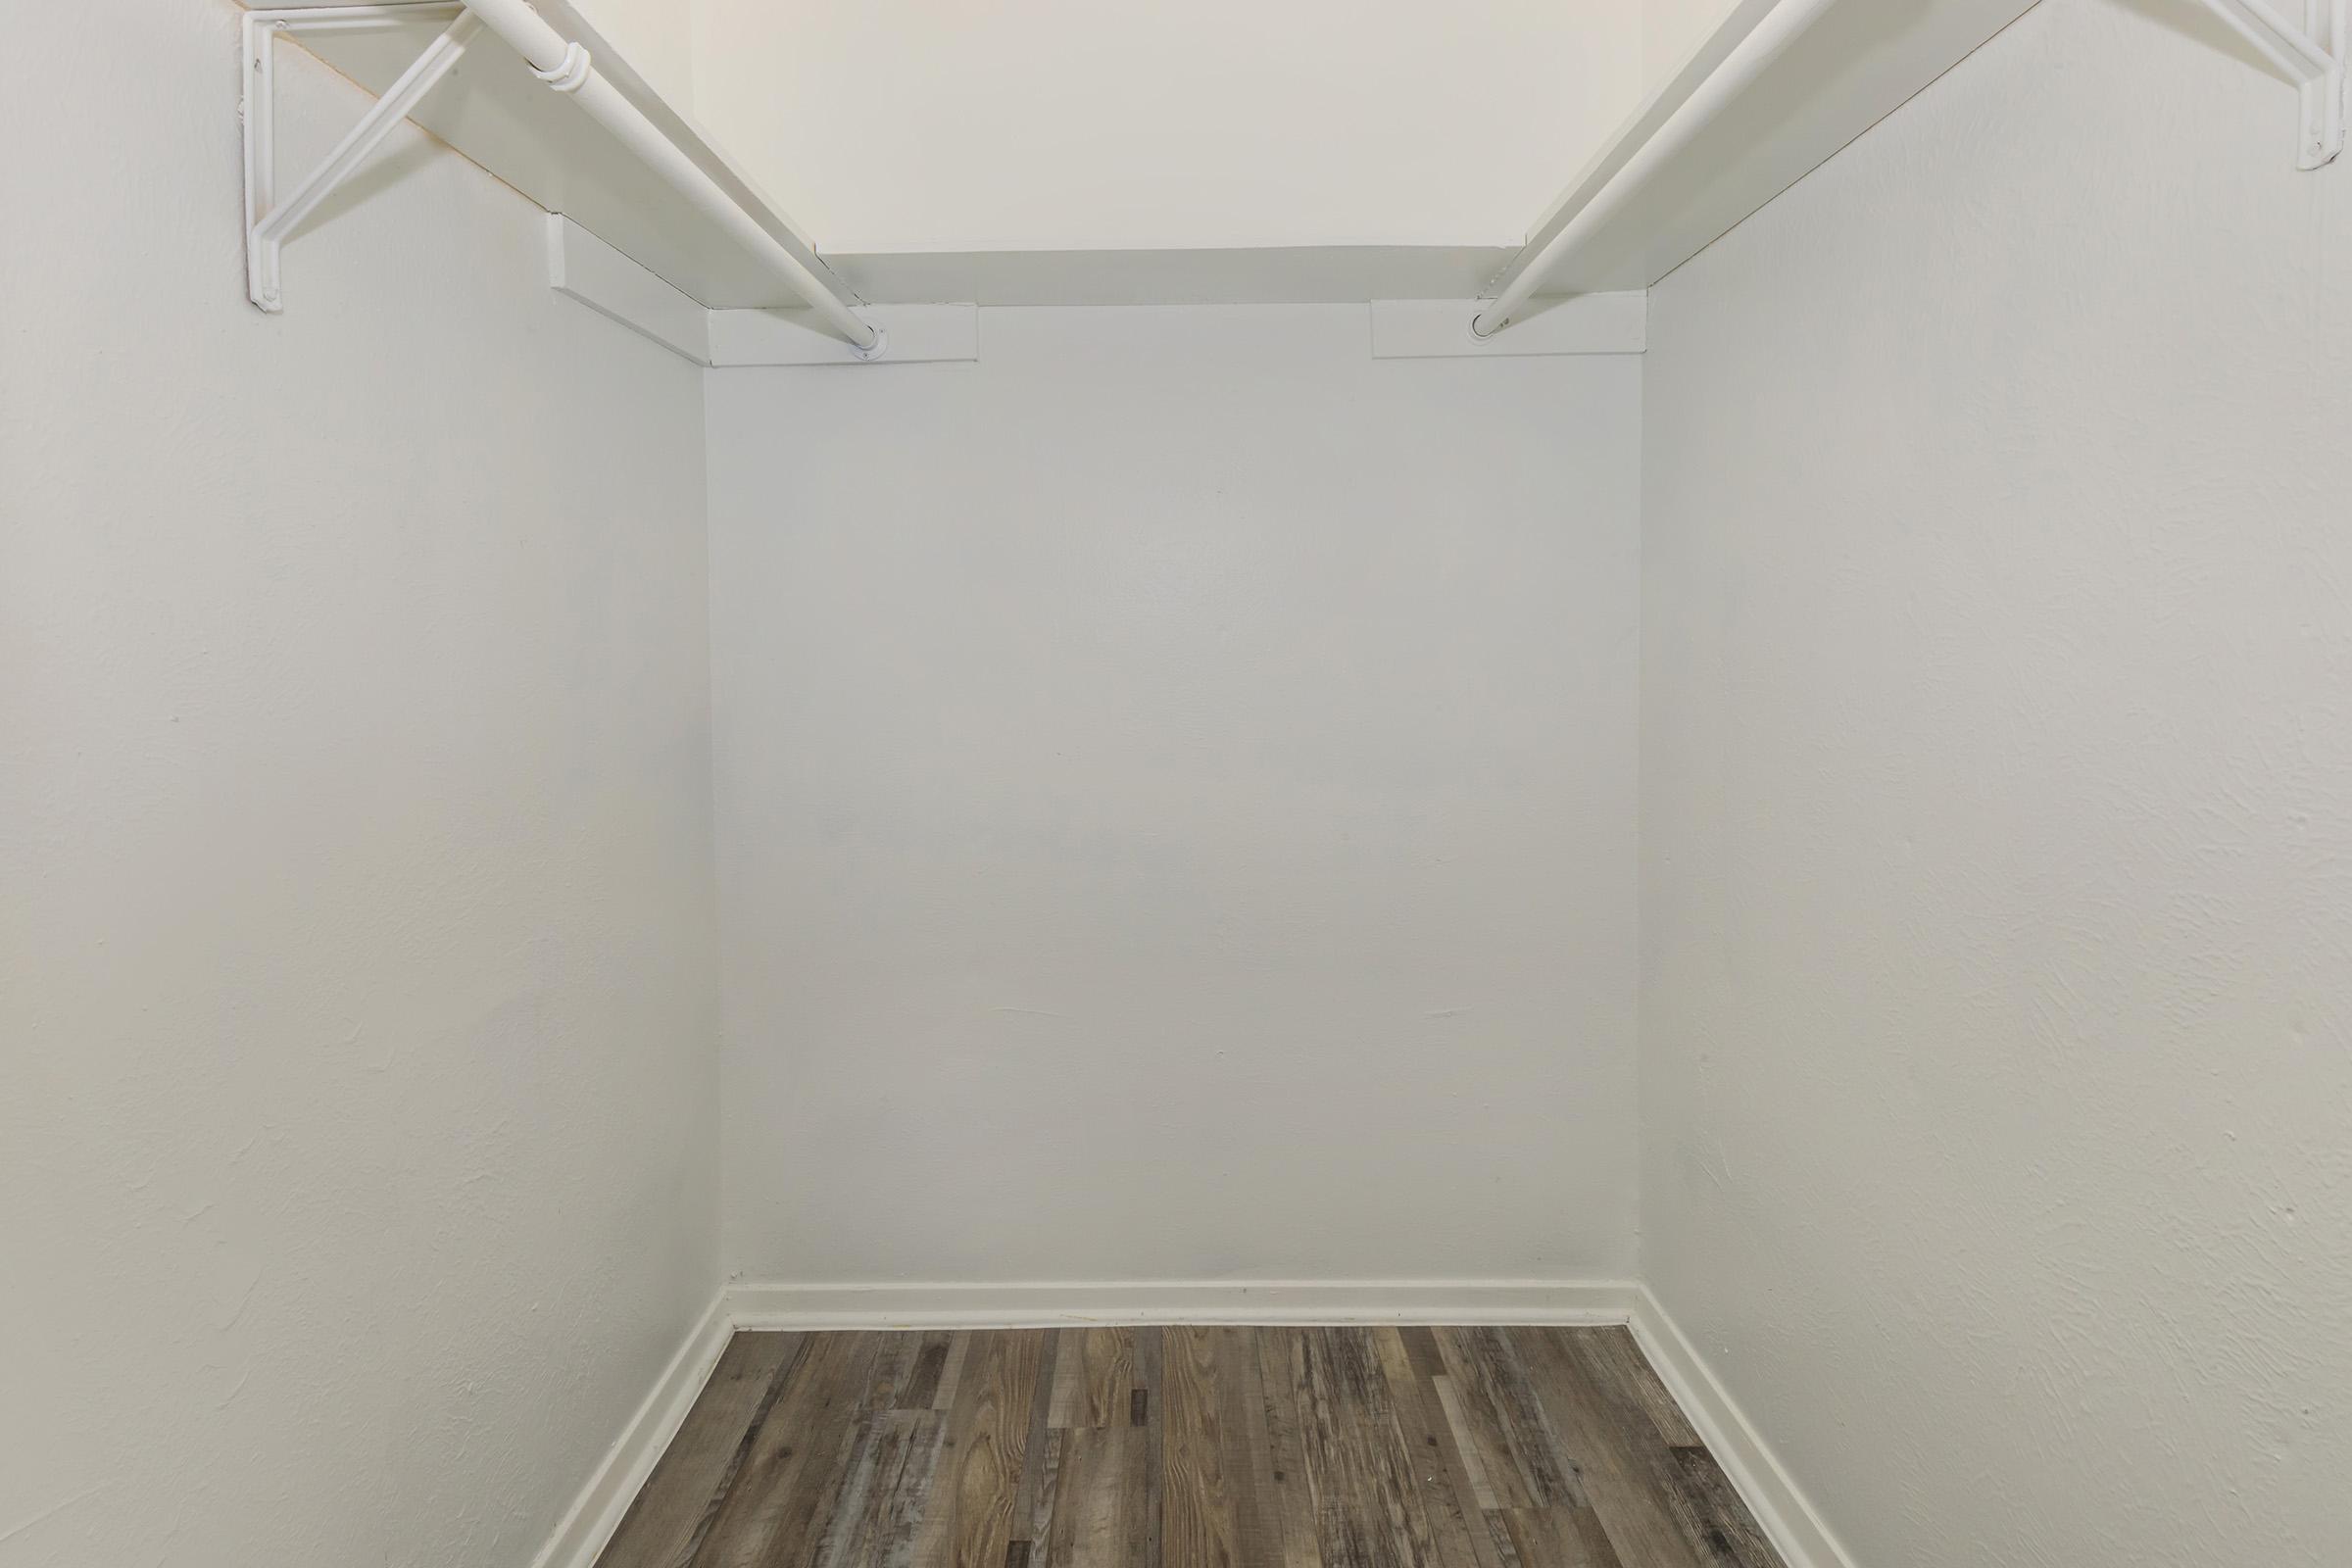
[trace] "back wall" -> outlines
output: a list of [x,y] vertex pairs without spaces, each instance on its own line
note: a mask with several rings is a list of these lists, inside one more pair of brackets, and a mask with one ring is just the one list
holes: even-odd
[[709,379],[717,801],[725,1002],[724,1258],[738,1276],[805,1282],[1624,1277],[1633,1265],[1638,359],[1373,362],[1362,307],[987,311],[982,364],[713,371]]

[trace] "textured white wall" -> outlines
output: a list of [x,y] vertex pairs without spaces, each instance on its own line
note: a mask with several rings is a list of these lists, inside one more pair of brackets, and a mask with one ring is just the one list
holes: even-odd
[[579,13],[628,60],[630,64],[674,109],[692,111],[695,0],[572,0]]
[[985,311],[980,365],[713,372],[710,384],[718,824],[726,977],[726,1263],[737,1273],[792,1281],[1076,1281],[1623,1276],[1632,1261],[1637,359],[1373,362],[1361,308]]
[[[708,805],[706,585],[699,374],[546,288],[537,210],[445,151],[404,132],[334,219],[288,248],[288,312],[267,319],[242,301],[233,6],[103,1],[14,12],[4,111],[24,150],[0,173],[0,1564],[48,1566],[526,1565],[715,1289],[715,1010]],[[350,122],[365,97],[290,50],[291,169]]]
[[1458,0],[1446,5],[1361,4],[1359,0],[1003,0],[984,6],[949,0],[697,0],[696,114],[824,250],[838,251],[1239,247],[1369,244],[1513,245],[1640,98],[1642,12],[1627,0]]
[[1929,1568],[2317,1568],[2352,1558],[2352,168],[2293,172],[2294,94],[2234,55],[2188,8],[2052,0],[1655,291],[1647,373],[1643,683],[1644,1269],[1863,1564]]
[[1703,40],[1733,9],[1737,0],[1640,0],[1642,70],[1645,86],[1655,88],[1679,70]]

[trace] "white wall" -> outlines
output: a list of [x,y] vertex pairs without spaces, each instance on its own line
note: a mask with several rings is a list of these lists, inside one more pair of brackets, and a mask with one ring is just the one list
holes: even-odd
[[577,10],[675,110],[690,111],[693,105],[694,0],[571,0]]
[[[233,7],[108,1],[14,13],[5,116],[74,133],[18,136],[0,185],[0,1564],[75,1567],[526,1564],[715,1290],[715,1015],[708,808],[706,574],[698,372],[546,289],[537,211],[478,171],[405,131],[343,212],[288,248],[286,315],[264,318],[242,300]],[[362,111],[362,94],[289,50],[292,169]]]
[[826,1282],[1623,1277],[1633,1257],[1634,767],[1638,359],[1372,362],[1361,308],[987,311],[980,365],[713,372],[710,380],[717,789],[726,996],[726,1264],[751,1278]]
[[2190,8],[2053,0],[1656,290],[1647,367],[1643,814],[1644,1269],[1863,1564],[1936,1568],[2313,1568],[2352,1561],[2352,167],[2293,172],[2294,94],[2218,44]]
[[1646,88],[1655,88],[1675,74],[1734,8],[1737,0],[1640,0],[1640,45],[1642,69]]
[[1179,7],[1143,0],[831,0],[783,7],[766,0],[697,0],[696,114],[825,251],[1171,248],[1389,244],[1513,245],[1640,98],[1641,10],[1626,0],[1457,0],[1453,5],[1363,5],[1354,0],[1200,0]]

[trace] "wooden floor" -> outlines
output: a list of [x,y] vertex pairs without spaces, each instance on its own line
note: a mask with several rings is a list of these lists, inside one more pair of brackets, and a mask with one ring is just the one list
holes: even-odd
[[1066,1330],[739,1335],[603,1556],[599,1568],[1783,1568],[1625,1329],[1108,1328]]

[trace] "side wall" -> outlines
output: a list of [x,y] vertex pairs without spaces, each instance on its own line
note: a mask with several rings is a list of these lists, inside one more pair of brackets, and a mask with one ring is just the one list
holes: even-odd
[[[20,137],[0,183],[0,1563],[527,1565],[715,1290],[715,1012],[708,791],[707,576],[699,371],[546,289],[538,211],[455,155],[404,131],[326,221],[289,246],[287,313],[265,318],[242,300],[234,7],[102,0],[12,13],[9,112],[68,133]],[[368,100],[288,49],[289,169],[299,172]]]
[[800,1282],[1624,1278],[1632,1263],[1638,359],[1373,362],[1362,308],[984,311],[982,364],[711,372],[710,383],[719,848],[726,991],[726,1260],[738,1275]]
[[1641,0],[1641,48],[1644,86],[1653,88],[1675,74],[1733,8],[1737,0]]
[[1863,1565],[1925,1568],[2312,1568],[2352,1552],[2352,167],[2293,172],[2294,96],[2180,7],[2048,0],[1980,54],[1657,289],[1647,373],[1643,674],[1644,1272]]
[[651,85],[680,111],[692,110],[694,100],[693,60],[697,6],[694,0],[575,0],[578,12],[624,55]]

